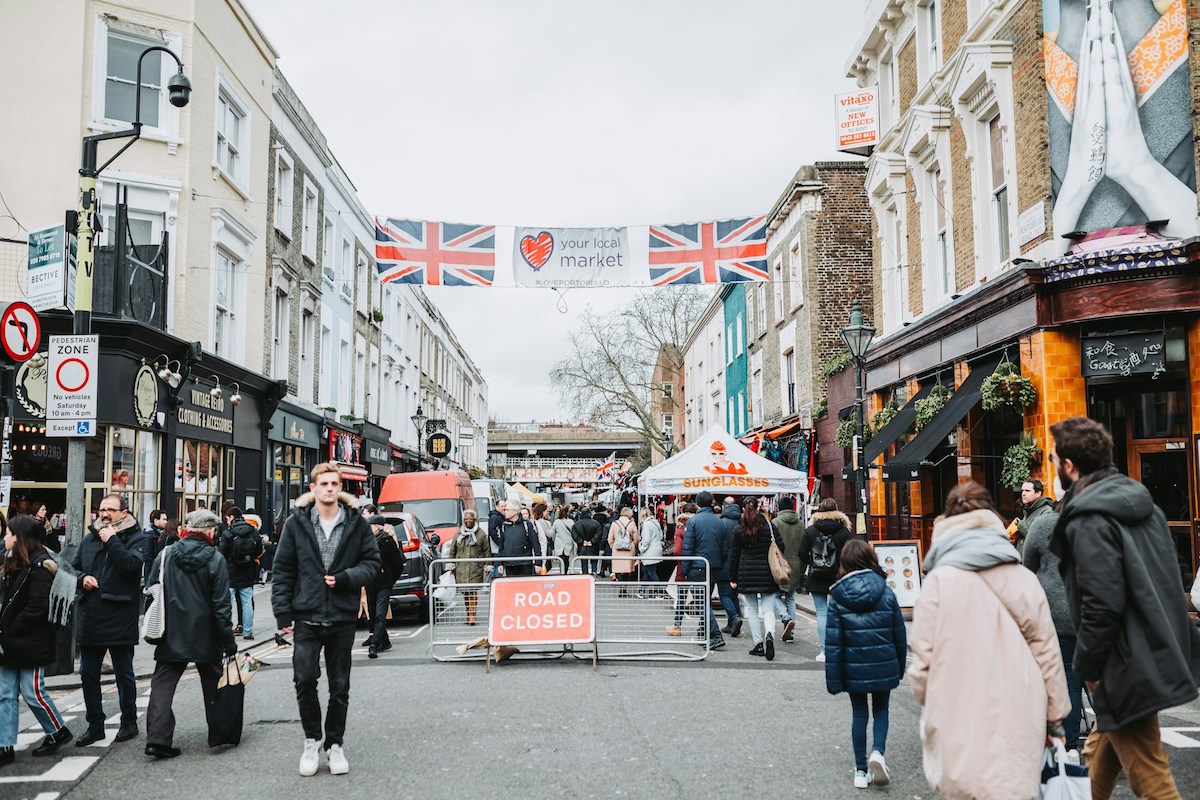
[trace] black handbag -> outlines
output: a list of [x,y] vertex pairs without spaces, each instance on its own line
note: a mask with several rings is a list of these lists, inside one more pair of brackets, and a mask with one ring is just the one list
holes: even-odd
[[236,657],[230,657],[224,664],[222,677],[214,696],[211,709],[208,742],[209,748],[225,745],[239,745],[242,735],[245,686],[242,679]]

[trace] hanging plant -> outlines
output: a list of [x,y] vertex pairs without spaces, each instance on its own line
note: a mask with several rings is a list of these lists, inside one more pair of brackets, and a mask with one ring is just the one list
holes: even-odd
[[1028,433],[1023,433],[1019,442],[1010,447],[1004,452],[1002,460],[1001,485],[1015,489],[1031,478],[1031,468],[1040,462],[1042,454],[1033,437]]
[[871,423],[871,430],[872,436],[877,435],[881,429],[891,421],[896,415],[900,408],[899,404],[894,399],[889,401],[878,411],[873,415]]
[[822,398],[815,410],[813,415],[814,419],[820,419],[825,417],[828,412],[828,398]]
[[850,365],[851,361],[851,356],[849,350],[843,350],[826,361],[823,367],[822,373],[824,378],[828,379]]
[[915,427],[918,432],[943,409],[951,394],[951,390],[940,384],[936,384],[928,396],[916,402],[914,407],[916,412]]
[[1005,362],[999,366],[995,372],[984,380],[981,387],[981,403],[984,410],[989,411],[1008,406],[1019,412],[1023,412],[1035,405],[1039,396],[1031,380],[1020,373],[1016,365],[1010,362]]
[[[839,423],[835,436],[835,443],[842,448],[849,448],[853,447],[853,442],[856,431],[858,416],[856,411],[851,416]],[[864,426],[863,433],[863,443],[864,445],[871,440],[871,432],[868,428]]]

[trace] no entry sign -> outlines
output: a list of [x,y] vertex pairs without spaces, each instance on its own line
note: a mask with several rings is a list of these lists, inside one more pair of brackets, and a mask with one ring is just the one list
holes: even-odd
[[97,401],[98,335],[93,335],[50,336],[47,396],[47,436],[73,437],[94,435],[96,431]]
[[491,582],[488,640],[490,645],[570,644],[591,642],[595,639],[594,578],[589,575],[554,576],[500,578]]
[[15,361],[22,362],[32,357],[40,344],[41,334],[40,320],[32,307],[26,302],[15,302],[8,305],[0,315],[0,343],[9,357]]

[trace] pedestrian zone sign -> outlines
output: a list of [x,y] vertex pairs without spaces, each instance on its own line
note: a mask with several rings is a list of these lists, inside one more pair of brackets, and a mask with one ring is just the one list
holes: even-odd
[[97,406],[98,335],[50,336],[46,415],[46,436],[75,437],[93,436],[96,432]]

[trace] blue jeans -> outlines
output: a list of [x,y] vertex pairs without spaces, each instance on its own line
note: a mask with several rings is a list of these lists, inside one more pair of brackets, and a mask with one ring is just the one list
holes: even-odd
[[817,633],[821,652],[825,651],[826,618],[827,620],[828,594],[811,593],[813,601],[816,615],[817,627]]
[[795,608],[795,593],[780,591],[776,598],[776,610],[780,618],[785,622],[794,620],[796,615]]
[[718,595],[722,606],[726,613],[728,622],[731,624],[739,617],[739,611],[736,592],[731,588],[729,580],[717,579],[716,583]]
[[106,718],[104,711],[100,681],[102,660],[106,649],[111,655],[120,709],[120,725],[128,727],[137,724],[137,696],[136,677],[133,666],[134,646],[97,647],[81,645],[79,649],[80,657],[79,671],[86,710],[86,718],[89,730],[103,730]]
[[230,589],[230,601],[235,610],[238,606],[238,599],[240,596],[241,608],[241,622],[243,635],[248,637],[253,635],[254,608],[253,603],[253,586]]
[[54,734],[63,728],[63,720],[45,687],[43,668],[20,668],[0,666],[0,747],[14,747],[17,742],[20,711],[19,698],[23,697],[26,704],[32,712],[46,734]]
[[1078,674],[1074,672],[1072,663],[1076,645],[1076,638],[1059,636],[1058,639],[1063,660],[1068,691],[1072,708],[1063,722],[1066,733],[1066,749],[1078,749],[1080,744],[1080,729],[1082,713],[1082,680]]
[[[856,769],[865,771],[867,767],[866,732],[868,716],[867,694],[857,692],[848,692],[852,705],[852,739]],[[884,755],[889,722],[888,709],[890,691],[871,693],[871,716],[873,716],[873,749]]]

